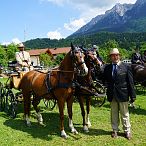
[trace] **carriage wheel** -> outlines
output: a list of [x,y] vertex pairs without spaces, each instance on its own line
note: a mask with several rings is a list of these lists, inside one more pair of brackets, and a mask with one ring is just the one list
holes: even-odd
[[0,111],[4,111],[5,105],[5,100],[4,95],[5,97],[5,92],[4,88],[3,83],[0,82]]
[[43,101],[45,105],[49,110],[53,110],[56,105],[57,102],[56,99],[51,99],[49,100],[43,99]]
[[5,108],[6,112],[10,117],[15,118],[16,116],[17,102],[15,99],[15,97],[12,91],[13,90],[8,89],[7,93],[6,94],[6,107]]
[[[105,102],[106,98],[106,96],[101,96],[97,97],[99,96],[94,96],[92,99],[94,100],[90,102],[95,106],[101,107]],[[106,91],[105,92],[105,87],[100,83],[98,82],[94,82],[94,87],[96,88],[95,91],[96,92],[99,94],[103,94],[104,95]]]

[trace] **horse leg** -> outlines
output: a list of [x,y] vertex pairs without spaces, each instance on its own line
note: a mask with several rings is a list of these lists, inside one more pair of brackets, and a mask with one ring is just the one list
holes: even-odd
[[29,126],[31,126],[30,117],[30,113],[31,99],[31,93],[23,92],[24,106],[24,120],[26,121],[26,125]]
[[61,137],[62,137],[66,139],[68,137],[64,129],[64,109],[65,101],[64,97],[59,97],[57,101],[59,109],[60,117],[60,123]]
[[42,116],[40,112],[40,108],[39,110],[38,105],[40,102],[40,98],[36,97],[35,96],[32,102],[32,104],[36,112],[36,116],[39,124],[42,125],[43,125],[43,120]]
[[72,121],[72,109],[73,101],[73,97],[69,97],[67,101],[67,107],[69,119],[69,128],[70,128],[72,133],[77,134],[78,134],[77,130],[75,129]]
[[91,123],[89,118],[90,106],[90,102],[91,98],[89,97],[87,97],[86,100],[86,109],[87,113],[86,118],[86,123],[88,127],[91,127]]
[[82,117],[83,121],[83,128],[84,132],[89,132],[87,125],[86,126],[85,115],[84,102],[84,98],[85,97],[82,96],[78,97],[81,110]]

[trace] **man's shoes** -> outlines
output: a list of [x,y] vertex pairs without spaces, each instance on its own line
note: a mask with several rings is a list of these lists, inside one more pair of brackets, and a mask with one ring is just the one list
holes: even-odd
[[132,137],[131,133],[127,133],[129,132],[125,133],[125,139],[126,137],[129,141]]
[[117,138],[118,136],[118,135],[116,131],[112,131],[111,137],[113,138]]

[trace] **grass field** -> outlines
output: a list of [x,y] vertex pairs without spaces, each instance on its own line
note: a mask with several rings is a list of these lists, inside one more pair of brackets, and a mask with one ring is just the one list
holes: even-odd
[[60,137],[59,124],[59,116],[57,107],[52,111],[46,110],[43,103],[41,103],[40,106],[42,110],[42,114],[44,119],[45,126],[43,127],[37,124],[37,122],[35,118],[35,114],[33,110],[31,115],[32,127],[27,127],[23,120],[23,105],[21,104],[19,105],[17,118],[13,119],[9,118],[4,112],[0,112],[0,146],[57,146],[71,146],[69,145],[76,146],[123,146],[146,146],[146,95],[142,94],[137,96],[137,99],[135,103],[138,109],[129,108],[130,112],[130,117],[132,128],[131,127],[133,138],[129,141],[122,136],[122,127],[120,126],[121,131],[121,135],[116,139],[111,138],[110,113],[109,103],[107,101],[101,108],[91,106],[90,121],[91,119],[92,126],[89,133],[84,133],[82,129],[82,119],[80,111],[79,103],[74,103],[73,108],[73,120],[75,128],[78,130],[79,134],[77,135],[71,134],[68,125],[68,121],[66,109],[65,110],[65,129],[70,138],[66,139],[66,140]]

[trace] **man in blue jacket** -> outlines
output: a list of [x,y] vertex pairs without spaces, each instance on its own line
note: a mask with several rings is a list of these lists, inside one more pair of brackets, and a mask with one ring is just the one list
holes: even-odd
[[104,79],[107,85],[107,100],[110,102],[111,106],[111,119],[112,133],[111,137],[115,138],[118,136],[119,128],[119,112],[121,115],[121,121],[122,123],[125,136],[128,140],[130,140],[132,136],[131,135],[131,129],[130,131],[131,126],[130,123],[128,105],[129,97],[130,95],[131,101],[132,102],[134,102],[136,98],[136,96],[134,88],[133,76],[131,71],[131,67],[120,61],[120,54],[118,49],[117,48],[113,48],[110,52],[110,58],[112,62],[112,63],[106,66],[104,70]]

